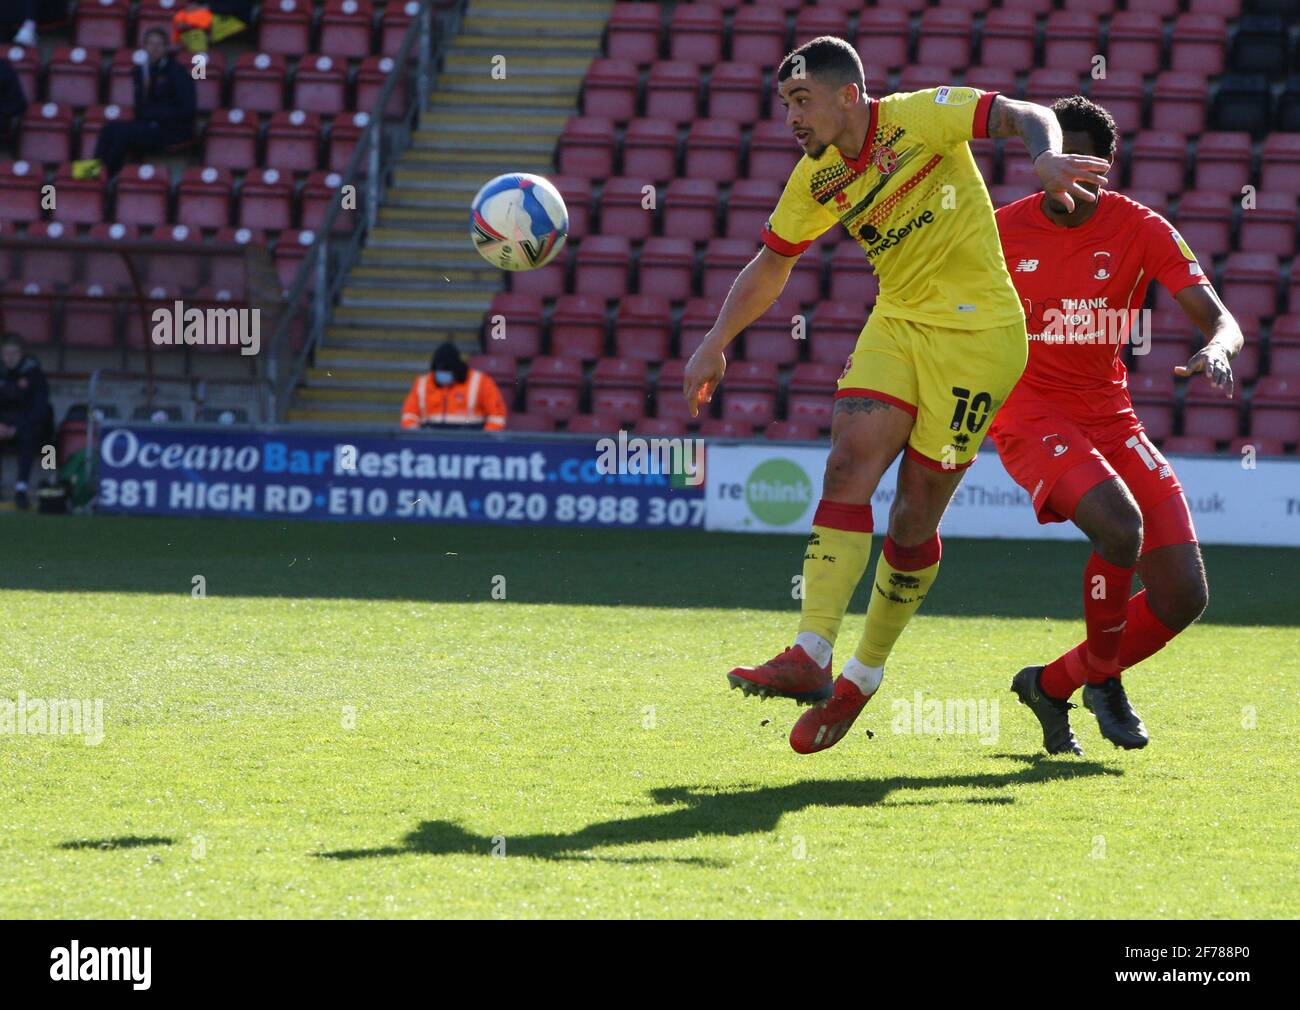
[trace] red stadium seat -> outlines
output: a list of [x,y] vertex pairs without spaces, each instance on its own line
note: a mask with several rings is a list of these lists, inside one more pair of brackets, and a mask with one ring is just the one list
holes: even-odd
[[658,57],[661,14],[660,4],[645,2],[622,2],[614,4],[609,18],[607,40],[608,57],[642,64],[653,62]]
[[753,426],[747,423],[716,418],[707,418],[701,424],[699,430],[700,435],[709,438],[747,439],[753,437]]
[[1223,268],[1221,292],[1225,304],[1231,306],[1234,313],[1240,312],[1262,317],[1273,316],[1276,311],[1276,288],[1280,273],[1277,256],[1267,253],[1233,253],[1227,257]]
[[1256,457],[1283,456],[1285,452],[1283,440],[1271,438],[1262,438],[1251,436],[1236,438],[1228,444],[1228,452],[1241,457],[1248,447]]
[[129,110],[134,102],[133,79],[134,68],[145,59],[144,49],[121,49],[113,52],[108,73],[108,83],[107,104]]
[[299,109],[273,113],[267,130],[265,163],[287,172],[310,172],[316,170],[318,163],[317,151],[322,129],[320,115]]
[[70,164],[59,167],[55,182],[58,199],[52,213],[53,220],[68,225],[89,225],[98,223],[104,220],[107,196],[107,182],[103,179],[73,179]]
[[1147,353],[1134,355],[1134,366],[1144,374],[1173,374],[1172,370],[1175,365],[1185,365],[1192,354],[1190,347],[1187,343],[1159,341],[1151,343]]
[[638,86],[638,71],[635,63],[626,60],[610,59],[597,59],[590,64],[584,80],[582,109],[584,115],[608,118],[618,122],[625,122],[635,117]]
[[654,225],[654,211],[644,206],[646,196],[644,189],[648,184],[641,178],[614,177],[605,181],[600,200],[600,229],[602,234],[622,236],[631,239],[646,239],[652,234]]
[[327,166],[330,171],[345,172],[349,162],[362,135],[369,122],[369,114],[365,112],[358,112],[341,116],[335,118],[329,132]]
[[736,9],[733,20],[731,35],[731,59],[763,66],[776,66],[787,50],[785,17],[781,12],[769,6],[759,5],[745,5]]
[[606,332],[606,313],[604,296],[577,294],[560,296],[557,300],[550,320],[550,337],[548,346],[552,355],[590,361],[600,358],[605,354]]
[[99,51],[91,51],[82,46],[74,47],[61,47],[54,50],[47,65],[47,97],[49,101],[79,108],[97,104],[99,91],[100,57]]
[[519,432],[551,432],[555,430],[555,418],[548,415],[524,412],[525,413],[514,413],[509,416],[506,425],[508,430]]
[[1176,16],[1173,26],[1170,65],[1172,70],[1195,72],[1210,76],[1220,75],[1224,69],[1224,51],[1228,35],[1227,26],[1223,17],[1213,14],[1186,13]]
[[219,169],[242,170],[253,168],[258,164],[257,149],[258,130],[256,117],[239,108],[215,110],[210,117],[205,135],[204,162]]
[[1163,26],[1160,17],[1152,13],[1129,10],[1115,13],[1109,21],[1108,34],[1107,61],[1111,67],[1140,75],[1155,74],[1162,66],[1162,52]]
[[[328,0],[320,18],[320,36],[318,48],[321,53],[343,59],[359,59],[371,54],[371,28],[375,14],[368,0]],[[386,5],[384,13],[388,13]]]
[[1197,257],[1208,263],[1214,258],[1225,254],[1231,250],[1231,222],[1235,198],[1219,191],[1207,192],[1196,190],[1182,195],[1179,201],[1176,223],[1179,232]]
[[[407,32],[412,22],[417,18],[420,8],[419,0],[405,0],[404,4],[396,0],[390,0],[383,9],[380,24],[379,54],[390,57],[395,57],[399,54]],[[432,30],[437,31],[436,20]]]
[[710,119],[749,124],[761,119],[762,71],[758,64],[731,62],[719,64],[713,68],[709,81],[706,109]]
[[[309,174],[303,185],[301,196],[301,227],[321,232],[328,209],[341,199],[343,178],[339,173],[317,171]],[[350,234],[356,228],[358,211],[354,206],[341,208],[334,218],[332,233],[338,235]]]
[[30,104],[34,100],[37,93],[37,82],[42,63],[40,49],[12,45],[8,47],[0,49],[0,55],[9,61]]
[[633,119],[628,125],[623,144],[623,160],[624,170],[627,174],[657,182],[669,180],[676,175],[678,128],[671,120]]
[[135,42],[137,46],[143,46],[146,33],[153,28],[163,29],[170,38],[174,15],[184,7],[184,0],[140,0],[137,10],[135,25]]
[[909,64],[899,73],[898,90],[907,92],[931,88],[937,84],[954,80],[956,76],[956,69],[940,64]]
[[643,418],[634,425],[633,432],[638,435],[649,437],[682,437],[688,435],[688,427],[682,422],[675,419],[653,418]]
[[813,6],[805,6],[797,9],[795,24],[795,34],[796,44],[805,40],[825,35],[848,39],[849,31],[848,15],[845,10],[835,8],[829,4],[824,3]]
[[32,165],[30,161],[0,161],[0,221],[38,221],[40,217],[40,189],[44,176],[39,165]]
[[1290,407],[1253,407],[1250,418],[1250,429],[1252,439],[1266,440],[1273,443],[1300,443],[1300,408]]
[[1157,75],[1151,107],[1151,124],[1153,129],[1190,135],[1198,135],[1205,127],[1205,112],[1209,102],[1209,91],[1207,78],[1202,73],[1183,71],[1164,71]]
[[287,76],[287,65],[282,55],[264,52],[255,53],[243,53],[237,60],[232,77],[230,107],[253,113],[278,111],[284,107],[284,83]]
[[[86,254],[83,272],[86,277],[107,287],[117,287],[131,284],[131,277],[127,270],[124,257],[114,252],[94,252]],[[89,237],[102,242],[122,242],[139,240],[140,234],[138,226],[114,222],[103,222],[90,228]]]
[[735,181],[731,189],[724,217],[727,237],[757,242],[766,221],[779,201],[782,188],[781,183],[768,179],[741,179]]
[[970,64],[972,53],[973,27],[971,12],[960,9],[929,8],[922,11],[916,59],[918,63],[964,67]]
[[158,165],[126,165],[116,178],[116,208],[115,217],[118,223],[147,227],[165,224],[167,217],[169,186],[167,170]]
[[628,293],[628,275],[630,267],[630,244],[628,239],[621,236],[592,235],[583,240],[577,250],[574,280],[574,293],[589,294],[605,298],[620,298]]
[[530,359],[540,354],[542,343],[542,299],[535,295],[516,292],[500,292],[493,296],[485,321],[483,345],[485,352],[495,355],[504,355],[519,359]]
[[513,402],[513,392],[518,376],[518,363],[514,357],[504,354],[476,354],[467,357],[467,363],[470,367],[483,372],[491,377],[499,386],[507,403]]
[[565,291],[568,259],[567,251],[562,251],[553,262],[540,269],[509,274],[510,291],[536,295],[546,298],[556,297]]
[[719,205],[717,184],[711,180],[677,178],[670,183],[663,197],[663,235],[705,241],[713,237],[715,233],[715,219]]
[[782,421],[775,421],[768,424],[764,433],[766,439],[776,441],[817,441],[819,434],[817,424],[806,420],[797,419]]
[[865,65],[873,65],[890,69],[902,67],[908,63],[908,49],[911,32],[907,10],[877,6],[864,8],[859,17],[854,45]]
[[218,229],[229,225],[233,179],[228,169],[210,167],[192,167],[185,169],[178,188],[177,211],[177,222],[198,229]]
[[44,345],[52,342],[54,336],[53,321],[54,294],[36,280],[13,280],[0,285],[0,314],[4,318],[6,332],[19,334],[30,345]]
[[[1121,137],[1135,133],[1141,129],[1144,86],[1142,74],[1128,69],[1109,69],[1105,77],[1090,81],[1088,97],[1103,106],[1114,118]],[[1122,66],[1116,62],[1115,67]]]
[[647,240],[642,248],[639,264],[638,291],[672,301],[684,301],[692,294],[695,252],[693,242],[688,239],[665,237],[655,237]]
[[1279,132],[1272,132],[1264,140],[1261,160],[1262,164],[1260,187],[1264,192],[1283,193],[1294,195],[1300,194],[1300,134]]
[[411,81],[409,77],[402,78],[390,94],[382,110],[377,107],[385,83],[396,65],[392,56],[373,56],[363,59],[357,69],[355,78],[356,90],[353,108],[374,115],[380,115],[387,120],[399,120],[406,116],[410,107],[412,95]]
[[1049,104],[1057,98],[1066,95],[1073,94],[1079,91],[1079,75],[1072,70],[1060,69],[1050,65],[1046,67],[1030,70],[1026,81],[1025,96],[1027,100]]
[[71,160],[71,135],[73,119],[70,109],[53,102],[30,105],[21,122],[18,154],[21,159],[38,163],[57,163]]
[[1161,442],[1173,435],[1174,423],[1174,409],[1172,404],[1146,404],[1138,406],[1136,411],[1146,430],[1148,437],[1157,442]]
[[99,49],[118,49],[127,46],[127,26],[129,7],[127,0],[83,0],[77,5],[74,45]]
[[678,344],[678,354],[687,359],[696,350],[708,331],[714,325],[721,310],[722,300],[714,298],[691,298],[685,304],[680,321],[680,330]]
[[721,417],[726,420],[743,422],[756,427],[762,427],[772,422],[775,418],[775,393],[748,392],[735,390],[734,387],[725,389],[722,393]]
[[879,283],[875,274],[871,271],[862,248],[854,241],[848,239],[839,242],[831,258],[831,281],[830,298],[835,301],[874,304],[879,290]]
[[685,176],[724,182],[734,179],[738,175],[741,143],[739,124],[722,120],[700,119],[691,124],[687,137],[685,151]]
[[647,413],[647,396],[643,390],[617,388],[593,388],[591,402],[592,410],[596,413],[615,419],[621,423],[633,423],[642,419]]
[[1049,67],[1068,67],[1085,68],[1090,66],[1094,54],[1100,53],[1100,41],[1097,17],[1094,13],[1071,11],[1053,11],[1047,16],[1043,64]]
[[1157,131],[1143,131],[1137,134],[1133,144],[1130,166],[1130,187],[1135,188],[1148,188],[1164,193],[1175,193],[1184,189],[1184,176],[1188,158],[1188,139],[1179,134]]
[[1172,405],[1175,398],[1175,383],[1172,374],[1163,372],[1143,371],[1129,375],[1128,384],[1131,398],[1134,404]]
[[[1279,375],[1300,375],[1300,345],[1290,344],[1277,344],[1275,339],[1270,349],[1270,372]],[[1248,344],[1233,362],[1234,374],[1239,371],[1239,362],[1250,348]]]
[[790,298],[798,303],[809,304],[819,301],[823,297],[822,286],[823,265],[822,260],[822,244],[815,244],[797,259],[783,292],[784,296]]
[[1195,160],[1195,189],[1216,190],[1233,193],[1240,197],[1241,188],[1250,182],[1251,146],[1250,134],[1244,132],[1206,132],[1201,135],[1197,144]]
[[308,0],[270,0],[262,6],[259,30],[259,45],[262,52],[287,56],[300,55],[310,51],[312,10]]
[[1260,379],[1253,390],[1252,407],[1267,406],[1289,407],[1295,409],[1300,409],[1300,373],[1288,375],[1275,374]]
[[758,247],[753,238],[734,239],[720,238],[711,240],[707,245],[703,259],[702,291],[705,296],[711,298],[725,298],[740,271],[756,254]]
[[[656,417],[674,418],[689,422],[693,420],[682,392],[685,361],[678,359],[664,361],[654,381]],[[708,404],[703,404],[700,410],[701,417],[705,417],[710,409]]]
[[722,61],[724,23],[722,10],[716,7],[702,4],[679,4],[672,10],[669,34],[669,47],[671,60],[710,66]]
[[662,119],[683,123],[694,120],[698,114],[698,96],[700,81],[700,69],[695,63],[676,61],[658,61],[652,65],[647,83],[645,117]]
[[293,105],[300,110],[334,116],[346,109],[347,65],[342,59],[325,55],[305,55],[299,61],[294,77]]
[[582,364],[577,358],[539,357],[533,360],[525,383],[525,407],[528,412],[534,412],[549,416],[557,420],[567,420],[577,414],[582,380]]
[[784,185],[801,155],[789,128],[782,122],[768,120],[755,124],[751,135],[747,176],[751,179],[773,180]]
[[155,241],[173,243],[174,251],[164,255],[152,257],[146,261],[145,282],[152,287],[160,286],[175,291],[192,291],[200,285],[206,258],[195,251],[203,246],[203,237],[200,230],[185,224],[176,224],[156,228],[151,237]]
[[1238,244],[1239,249],[1243,252],[1271,253],[1281,258],[1288,258],[1296,252],[1296,228],[1297,224],[1296,195],[1291,193],[1274,193],[1266,190],[1255,195],[1256,205],[1254,209],[1243,212]]
[[565,427],[566,432],[599,435],[616,435],[620,429],[621,425],[619,419],[613,416],[593,414],[575,416],[568,421]]
[[119,301],[107,297],[109,293],[102,283],[75,284],[70,288],[64,301],[63,324],[63,343],[69,347],[107,349],[117,346],[117,325]]
[[[231,256],[219,256],[213,258],[210,264],[208,283],[215,289],[228,291],[235,298],[243,298],[246,290],[245,268],[242,259]],[[244,246],[250,245],[265,248],[267,244],[265,234],[260,230],[241,228],[225,227],[217,230],[214,238],[216,243]]]
[[1183,425],[1183,434],[1209,438],[1216,442],[1226,442],[1240,435],[1240,412],[1238,406],[1226,404],[1207,404],[1199,403],[1185,407]]
[[[47,288],[70,284],[74,280],[77,270],[77,254],[56,245],[52,248],[24,249],[18,253],[18,269],[13,279],[36,280]],[[30,239],[49,239],[54,242],[74,234],[72,228],[60,222],[33,221],[29,224],[25,236]],[[0,262],[7,276],[7,253]]]
[[844,363],[853,350],[866,321],[868,310],[865,305],[851,302],[823,301],[818,304],[809,327],[810,355],[813,362],[826,364],[842,370]]
[[801,315],[798,302],[783,293],[780,299],[744,331],[744,356],[746,361],[771,362],[780,365],[791,364],[798,360],[801,342],[796,336],[795,323],[791,321]]
[[594,179],[603,179],[613,174],[614,158],[614,125],[611,119],[599,117],[569,117],[558,143],[560,173]]
[[[981,63],[993,67],[1032,67],[1034,60],[1035,35],[1036,29],[1034,16],[1030,11],[1000,8],[987,11],[983,25]],[[968,76],[966,83],[972,84]]]
[[658,294],[628,295],[620,301],[615,324],[615,353],[621,360],[661,361],[668,357],[671,337],[671,319],[669,301]]
[[1161,447],[1162,452],[1167,455],[1205,455],[1214,454],[1216,447],[1215,439],[1202,435],[1185,435],[1183,436],[1172,436],[1166,439]]
[[272,231],[287,229],[291,226],[293,191],[292,181],[274,167],[251,172],[246,175],[241,190],[237,225],[245,227],[260,228]]

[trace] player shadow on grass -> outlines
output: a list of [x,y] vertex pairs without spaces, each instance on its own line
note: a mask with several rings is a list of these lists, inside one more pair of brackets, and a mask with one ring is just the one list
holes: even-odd
[[[1041,755],[998,755],[1025,763],[1018,772],[965,775],[804,781],[781,786],[719,792],[703,787],[685,786],[654,789],[649,794],[655,804],[679,806],[673,811],[594,823],[571,833],[479,836],[450,821],[423,821],[397,845],[316,853],[321,858],[344,860],[418,854],[438,855],[459,854],[491,855],[500,842],[508,855],[542,859],[617,862],[672,862],[708,866],[726,866],[725,862],[711,859],[656,857],[620,857],[591,854],[590,850],[613,846],[682,841],[705,835],[732,836],[774,832],[783,815],[813,806],[864,807],[879,804],[899,792],[961,788],[994,789],[1101,775],[1123,775],[1120,770],[1090,761],[1049,760]],[[1016,799],[1006,796],[944,797],[890,800],[890,805],[933,805],[950,802],[974,804],[1012,804]]]

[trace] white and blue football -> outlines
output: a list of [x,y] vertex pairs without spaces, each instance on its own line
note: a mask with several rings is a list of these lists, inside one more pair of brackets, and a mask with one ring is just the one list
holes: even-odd
[[471,237],[480,255],[493,266],[509,271],[525,271],[540,268],[552,260],[564,245],[568,228],[567,208],[558,190],[545,178],[527,173],[512,173],[495,178],[482,187],[473,200],[471,211]]

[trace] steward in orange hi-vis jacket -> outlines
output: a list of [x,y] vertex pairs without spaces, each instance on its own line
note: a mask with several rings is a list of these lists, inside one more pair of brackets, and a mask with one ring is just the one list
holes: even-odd
[[502,430],[506,427],[507,407],[495,381],[485,373],[467,366],[454,343],[446,342],[434,351],[430,371],[416,378],[403,406],[400,426],[404,429],[425,428],[482,429],[492,431]]

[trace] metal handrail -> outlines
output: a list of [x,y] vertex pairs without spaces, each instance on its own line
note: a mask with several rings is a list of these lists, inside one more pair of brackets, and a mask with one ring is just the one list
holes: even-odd
[[[421,10],[408,29],[390,73],[381,90],[364,131],[345,168],[339,189],[354,184],[364,158],[367,167],[365,210],[348,236],[339,239],[343,250],[331,278],[329,256],[334,222],[342,210],[342,200],[332,200],[316,232],[316,237],[291,284],[270,347],[270,371],[275,397],[275,420],[282,421],[287,414],[289,398],[300,383],[312,354],[320,347],[331,310],[358,255],[363,238],[375,227],[381,196],[381,178],[409,143],[413,128],[427,108],[433,77],[433,65],[440,62],[449,36],[457,31],[468,0],[461,0],[439,16],[440,28],[436,50],[430,43],[433,20],[433,0],[420,0]],[[399,82],[408,78],[411,49],[418,44],[419,52],[415,74],[416,94],[404,120],[408,127],[405,146],[392,150],[389,159],[382,158],[386,108]],[[285,376],[280,374],[279,357],[284,342],[289,340],[296,307],[313,277],[311,324],[308,336]]]

